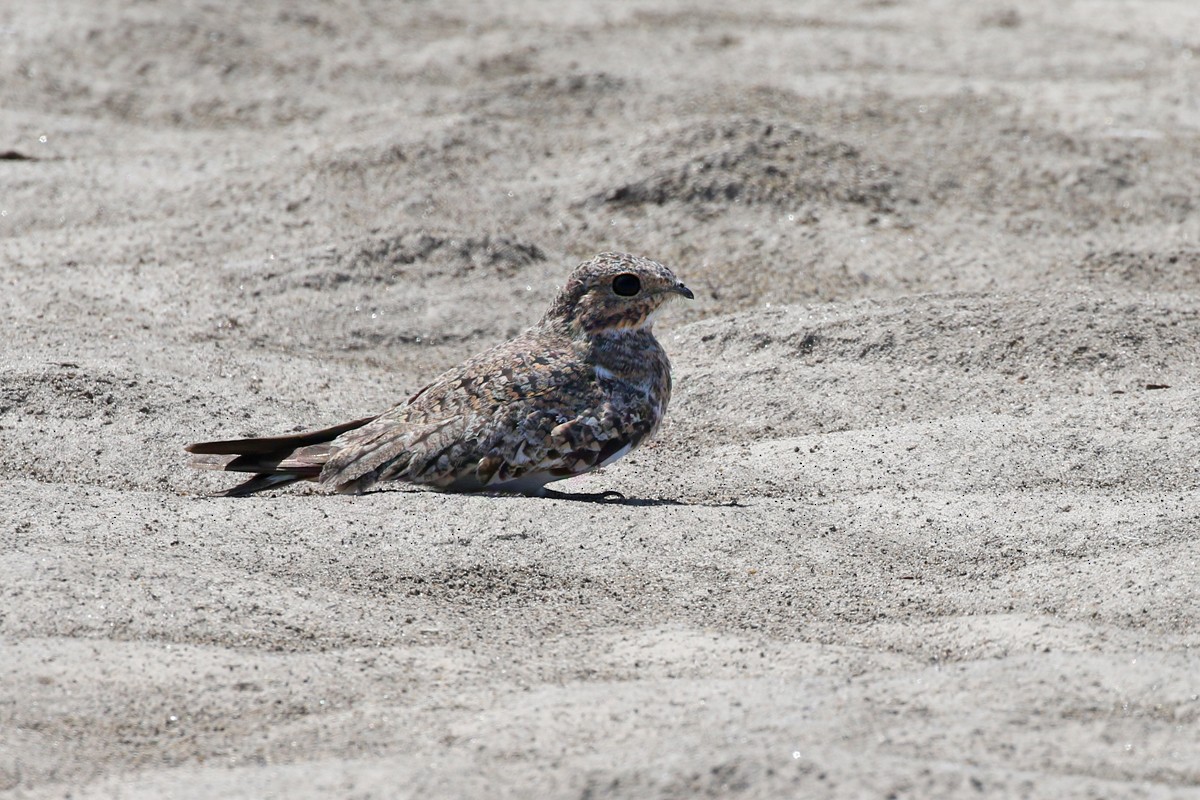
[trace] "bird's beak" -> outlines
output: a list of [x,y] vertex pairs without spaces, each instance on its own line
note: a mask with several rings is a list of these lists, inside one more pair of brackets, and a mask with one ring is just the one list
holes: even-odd
[[692,291],[681,282],[679,282],[670,290],[681,295],[690,300],[694,299],[694,295]]

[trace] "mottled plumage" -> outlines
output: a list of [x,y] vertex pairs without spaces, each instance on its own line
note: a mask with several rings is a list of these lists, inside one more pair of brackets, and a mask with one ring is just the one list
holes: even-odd
[[397,480],[447,491],[505,491],[542,494],[546,483],[587,472],[619,459],[657,431],[672,392],[669,359],[651,332],[654,315],[671,296],[694,297],[669,269],[654,261],[625,254],[603,253],[576,268],[542,319],[526,332],[443,373],[409,399],[381,414],[306,434],[187,445],[195,466],[256,473],[254,477],[224,494],[240,496],[302,480],[319,481],[342,493],[359,493],[382,481]]

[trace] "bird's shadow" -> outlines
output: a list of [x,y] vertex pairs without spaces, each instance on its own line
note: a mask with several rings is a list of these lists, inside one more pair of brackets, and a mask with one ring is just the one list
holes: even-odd
[[[745,506],[736,498],[723,502],[691,502],[669,498],[627,497],[622,493],[612,490],[594,493],[576,492],[571,493],[545,489],[541,494],[489,491],[469,493],[474,496],[543,499],[561,500],[567,502],[633,507],[658,507],[662,506],[693,507],[741,508]],[[362,493],[366,495],[394,491],[396,489],[382,489],[378,488]]]
[[668,498],[628,497],[620,492],[610,490],[596,493],[569,493],[546,489],[541,497],[572,502],[639,507],[676,506],[741,507],[741,505],[736,498],[726,503],[698,503]]

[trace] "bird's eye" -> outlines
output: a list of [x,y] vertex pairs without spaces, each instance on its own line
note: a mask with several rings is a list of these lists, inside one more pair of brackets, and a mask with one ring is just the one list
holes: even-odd
[[641,289],[641,281],[636,275],[629,273],[623,273],[615,277],[612,284],[613,290],[617,295],[631,297],[637,294]]

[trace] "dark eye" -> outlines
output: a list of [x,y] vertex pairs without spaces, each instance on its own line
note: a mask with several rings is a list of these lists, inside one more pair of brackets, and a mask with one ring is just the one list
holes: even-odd
[[613,279],[613,291],[618,295],[629,297],[636,295],[641,290],[641,281],[636,275],[629,273],[624,273],[617,276]]

